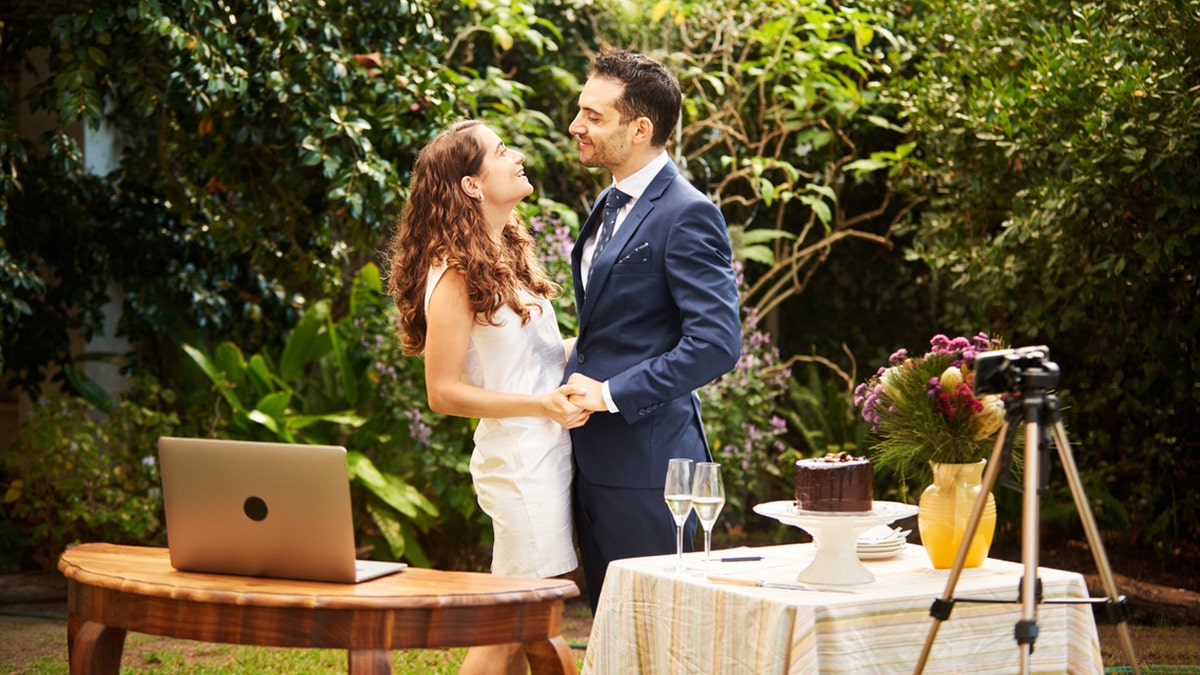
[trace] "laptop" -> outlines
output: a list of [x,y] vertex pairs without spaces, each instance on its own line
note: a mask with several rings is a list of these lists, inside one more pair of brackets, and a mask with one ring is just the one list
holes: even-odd
[[356,560],[346,448],[338,446],[309,445],[248,441],[162,437],[158,444],[170,562],[177,570],[346,583],[356,583],[398,572],[406,567],[405,563]]

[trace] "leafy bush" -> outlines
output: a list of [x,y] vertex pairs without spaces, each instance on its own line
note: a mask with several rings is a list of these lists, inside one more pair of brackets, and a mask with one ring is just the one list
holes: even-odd
[[1196,272],[1200,251],[1200,71],[1195,7],[1167,0],[1060,4],[1017,0],[952,2],[918,2],[903,29],[918,49],[904,77],[889,84],[889,95],[902,105],[923,159],[908,187],[930,200],[912,226],[911,256],[930,267],[922,282],[930,289],[951,287],[961,300],[945,309],[945,330],[993,325],[1016,345],[1047,344],[1062,373],[1065,420],[1073,430],[1085,482],[1096,487],[1097,517],[1108,525],[1152,538],[1195,538],[1200,532],[1200,497],[1189,488],[1200,465],[1200,420],[1193,412],[1200,404],[1200,317],[1194,309],[1200,286]]
[[[620,21],[604,24],[609,42],[644,51],[663,60],[678,73],[684,100],[681,123],[670,150],[688,178],[717,201],[729,224],[736,257],[746,262],[746,300],[765,322],[786,303],[802,293],[834,247],[853,240],[888,245],[890,224],[911,206],[895,198],[888,172],[901,170],[911,149],[894,123],[895,105],[879,97],[880,85],[899,62],[902,44],[892,31],[892,13],[884,2],[831,3],[824,0],[757,0],[730,5],[704,0],[641,5],[626,2]],[[772,325],[775,341],[782,341],[793,327],[783,320]]]
[[[364,337],[363,330],[384,328],[389,322],[380,322],[386,311],[378,268],[367,264],[352,285],[348,315],[337,320],[331,315],[331,300],[316,301],[303,315],[278,355],[263,350],[248,357],[231,340],[220,343],[211,356],[187,344],[184,350],[212,381],[215,398],[212,430],[216,435],[291,443],[337,444],[347,446],[350,477],[363,503],[359,531],[382,546],[371,546],[377,557],[396,559],[404,557],[417,564],[429,565],[429,560],[416,541],[416,533],[439,515],[438,508],[400,473],[380,470],[371,458],[388,459],[389,454],[401,450],[396,444],[410,441],[411,418],[396,407],[410,405],[414,397],[410,387],[397,386],[401,378],[382,379],[373,348],[378,342]],[[392,395],[385,399],[378,396],[381,382]]]
[[[217,5],[30,3],[3,25],[6,54],[48,46],[47,78],[32,89],[33,106],[59,113],[59,125],[39,140],[21,138],[10,118],[17,102],[0,92],[0,345],[7,381],[36,390],[46,365],[71,361],[69,334],[92,335],[115,288],[133,372],[152,372],[183,396],[192,422],[259,438],[339,439],[368,459],[355,479],[364,545],[471,565],[488,529],[469,485],[470,422],[428,413],[419,361],[395,351],[386,300],[352,301],[352,279],[374,256],[404,191],[405,173],[420,145],[454,116],[485,116],[522,152],[543,200],[526,206],[537,237],[561,248],[577,230],[578,217],[607,175],[583,170],[569,153],[565,131],[589,52],[601,44],[628,45],[661,57],[678,70],[687,103],[672,151],[690,179],[714,196],[729,220],[736,253],[747,266],[746,364],[704,392],[710,437],[744,502],[785,485],[788,459],[848,443],[847,397],[809,367],[803,380],[773,381],[791,365],[769,343],[821,355],[847,342],[874,360],[922,335],[988,324],[1020,343],[1046,342],[1063,368],[1068,421],[1079,434],[1084,478],[1103,524],[1152,535],[1183,536],[1200,531],[1200,496],[1184,488],[1197,469],[1197,316],[1194,310],[1200,133],[1194,16],[1168,0],[1063,5],[1014,0],[900,4],[812,0],[595,4],[562,0],[484,4],[333,2],[288,5],[252,0],[228,12]],[[113,176],[88,176],[69,125],[115,124],[128,142]],[[194,344],[224,390],[196,395],[177,344]],[[415,489],[437,508],[403,514],[380,493]],[[575,332],[569,284],[558,314],[566,335]],[[315,341],[285,355],[285,337],[298,331]],[[909,242],[907,268],[881,245]]]
[[4,514],[0,521],[0,569],[15,571],[32,568],[54,570],[59,556],[69,544],[92,541],[132,544],[165,544],[161,520],[162,504],[157,463],[156,439],[177,429],[179,422],[175,414],[158,412],[173,407],[173,395],[150,380],[141,380],[130,394],[106,415],[81,398],[51,392],[40,400],[17,442],[3,454],[3,470],[0,485],[3,490]]
[[[119,332],[130,343],[129,368],[169,382],[178,376],[175,343],[205,344],[232,337],[251,352],[280,341],[312,297],[339,297],[358,269],[373,259],[404,195],[408,170],[421,146],[449,121],[464,115],[490,117],[529,155],[530,177],[557,174],[546,165],[561,153],[545,116],[523,105],[534,75],[521,82],[486,55],[493,35],[503,54],[533,46],[541,55],[555,48],[553,25],[531,18],[530,2],[497,14],[475,4],[452,8],[425,0],[279,3],[263,0],[234,3],[87,3],[69,1],[23,4],[0,24],[6,58],[37,80],[24,101],[0,81],[0,279],[9,282],[0,292],[0,356],[10,380],[35,396],[53,366],[72,362],[72,332],[88,340],[107,320],[116,323],[109,301],[121,307]],[[78,128],[111,132],[118,167],[107,176],[93,176],[85,165]],[[22,136],[13,117],[23,104],[49,114],[53,126],[37,139]],[[539,93],[557,99],[551,79]]]
[[459,569],[487,569],[489,560],[480,549],[490,542],[490,521],[478,507],[469,471],[474,426],[471,420],[434,413],[428,407],[422,359],[404,356],[395,332],[400,318],[388,299],[379,294],[370,312],[359,312],[353,323],[356,342],[370,361],[365,377],[373,389],[369,407],[360,404],[359,409],[366,422],[354,432],[354,439],[385,476],[399,476],[433,504],[437,511],[415,514],[412,539],[436,567]]
[[[787,422],[776,412],[783,402],[791,374],[790,368],[780,362],[778,350],[770,341],[770,336],[759,327],[757,315],[752,307],[742,306],[742,352],[733,370],[699,390],[706,433],[714,460],[720,464],[728,503],[718,526],[723,529],[740,527],[757,519],[749,510],[765,494],[764,483],[770,483],[772,474],[789,448],[786,442]],[[739,289],[744,292],[745,286],[739,265],[735,264]]]

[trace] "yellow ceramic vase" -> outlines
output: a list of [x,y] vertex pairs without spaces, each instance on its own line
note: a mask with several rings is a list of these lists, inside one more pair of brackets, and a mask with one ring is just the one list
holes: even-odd
[[[930,462],[934,482],[923,491],[919,500],[918,526],[922,542],[935,569],[951,569],[980,491],[986,459],[973,463],[962,464]],[[972,539],[964,567],[972,568],[981,566],[986,558],[994,535],[996,516],[994,496],[989,492],[981,520]]]

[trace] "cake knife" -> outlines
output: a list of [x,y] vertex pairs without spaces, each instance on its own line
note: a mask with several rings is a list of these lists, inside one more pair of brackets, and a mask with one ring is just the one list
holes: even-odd
[[800,584],[796,584],[776,582],[771,582],[763,580],[755,580],[721,576],[708,576],[707,579],[711,582],[755,587],[822,592],[830,592],[856,594],[854,590],[824,588]]

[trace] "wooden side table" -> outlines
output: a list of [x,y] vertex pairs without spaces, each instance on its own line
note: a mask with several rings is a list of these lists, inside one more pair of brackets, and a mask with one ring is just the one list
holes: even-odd
[[118,673],[126,631],[203,641],[278,647],[340,648],[349,650],[350,674],[392,674],[391,649],[438,648],[522,642],[534,674],[575,674],[575,660],[562,634],[562,601],[580,593],[570,580],[514,578],[478,573],[409,568],[397,574],[360,584],[338,584],[181,572],[170,566],[167,549],[92,543],[80,545],[62,554],[58,567],[68,580],[68,642],[71,673]]

